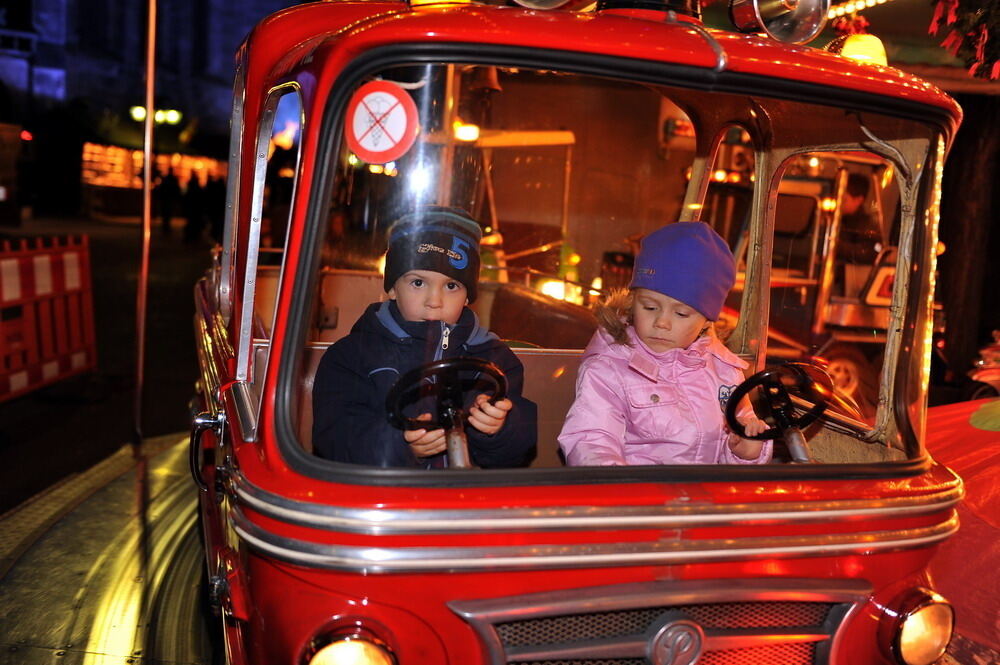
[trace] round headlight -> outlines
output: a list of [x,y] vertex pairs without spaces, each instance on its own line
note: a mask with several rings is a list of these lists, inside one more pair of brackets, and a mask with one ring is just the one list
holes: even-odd
[[353,638],[344,638],[328,644],[318,650],[309,661],[309,665],[396,665],[393,656],[383,647],[363,639]]
[[894,648],[898,660],[905,665],[930,665],[943,656],[951,638],[954,624],[954,611],[950,604],[937,594],[927,591],[923,591],[921,600],[902,609],[898,619]]

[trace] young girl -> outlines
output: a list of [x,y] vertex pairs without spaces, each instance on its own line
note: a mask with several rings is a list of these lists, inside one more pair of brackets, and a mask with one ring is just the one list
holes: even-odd
[[[584,353],[576,386],[576,396],[558,440],[569,465],[622,465],[713,463],[767,463],[771,456],[771,442],[740,438],[727,429],[724,412],[729,395],[742,380],[746,363],[728,350],[711,329],[735,280],[734,259],[725,242],[707,223],[678,221],[645,236],[635,266],[629,290],[610,295],[598,312],[600,325]],[[738,414],[749,435],[758,434],[768,428],[745,403]]]

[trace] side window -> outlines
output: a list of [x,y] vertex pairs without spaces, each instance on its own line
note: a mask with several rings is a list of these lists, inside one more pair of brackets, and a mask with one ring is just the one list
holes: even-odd
[[725,341],[736,325],[742,302],[747,243],[755,177],[755,160],[749,134],[741,127],[733,125],[723,129],[715,158],[709,171],[709,183],[701,216],[702,220],[710,224],[727,242],[734,255],[737,265],[737,284],[728,297],[722,315],[716,325],[716,333]]
[[816,153],[799,154],[786,163],[775,210],[768,345],[769,361],[810,358],[825,364],[837,388],[855,401],[865,421],[874,419],[888,321],[899,229],[899,195],[892,166],[876,155],[865,153]]
[[287,85],[272,91],[261,122],[257,144],[254,187],[246,275],[245,298],[253,298],[252,303],[244,302],[243,319],[241,326],[241,351],[250,355],[248,364],[240,363],[240,367],[248,367],[249,377],[256,388],[263,376],[268,357],[277,296],[284,256],[284,249],[298,167],[300,137],[302,126],[302,105],[300,96],[295,86]]

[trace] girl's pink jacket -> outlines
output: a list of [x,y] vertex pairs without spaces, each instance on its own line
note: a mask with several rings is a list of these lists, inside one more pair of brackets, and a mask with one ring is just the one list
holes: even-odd
[[[727,444],[732,435],[724,422],[724,409],[730,393],[745,379],[742,370],[747,364],[730,351],[713,335],[701,336],[687,348],[655,353],[639,340],[631,326],[627,329],[632,346],[616,344],[607,332],[599,327],[585,350],[578,375],[575,401],[570,409],[558,440],[569,464],[575,466],[677,464],[761,464],[771,459],[772,441],[766,441],[757,460],[744,460],[733,454]],[[740,411],[741,418],[752,415],[752,409],[746,407]]]

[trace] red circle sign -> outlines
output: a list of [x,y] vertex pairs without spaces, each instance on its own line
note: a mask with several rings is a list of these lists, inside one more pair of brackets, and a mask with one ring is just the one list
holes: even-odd
[[418,127],[418,115],[416,106],[409,94],[397,84],[383,80],[366,83],[357,90],[349,102],[345,122],[346,139],[350,150],[367,163],[384,163],[396,160],[407,152],[414,142]]

